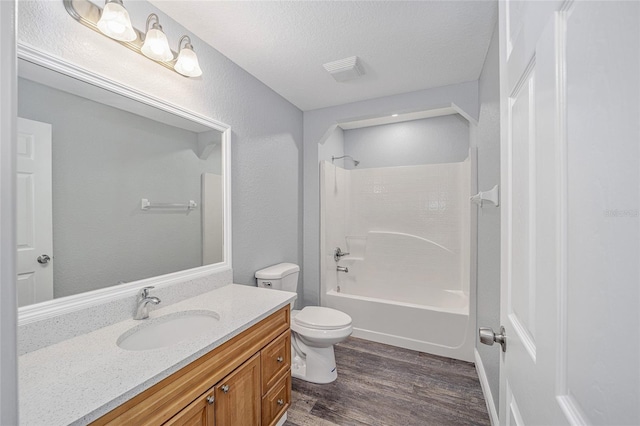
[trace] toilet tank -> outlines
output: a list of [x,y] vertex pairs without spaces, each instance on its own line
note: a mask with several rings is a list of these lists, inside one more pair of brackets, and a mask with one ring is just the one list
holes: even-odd
[[293,292],[297,292],[297,287],[298,277],[300,269],[298,265],[290,263],[281,263],[260,270],[255,273],[259,287],[276,289]]

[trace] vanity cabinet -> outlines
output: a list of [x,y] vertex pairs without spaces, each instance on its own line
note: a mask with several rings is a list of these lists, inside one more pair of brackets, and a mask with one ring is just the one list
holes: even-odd
[[291,359],[289,306],[286,306],[183,368],[95,421],[92,425],[162,425],[181,426],[185,425],[222,426],[268,426],[275,425],[290,405],[291,393]]

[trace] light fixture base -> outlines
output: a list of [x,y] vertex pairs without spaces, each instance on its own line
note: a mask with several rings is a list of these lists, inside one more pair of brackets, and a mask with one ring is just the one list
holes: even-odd
[[[103,35],[104,35],[96,25],[101,15],[102,9],[98,6],[88,0],[63,0],[64,7],[69,15],[74,19],[83,25]],[[134,27],[133,29],[138,37],[134,40],[129,42],[112,39],[116,42],[146,57],[141,51],[145,34]],[[177,74],[187,78],[187,77],[175,71],[174,67],[176,60],[164,61],[154,61],[154,62],[171,70]],[[173,58],[177,58],[178,53],[172,50]]]

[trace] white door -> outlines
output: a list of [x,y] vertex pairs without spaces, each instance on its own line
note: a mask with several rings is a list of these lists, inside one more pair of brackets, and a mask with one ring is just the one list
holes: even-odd
[[18,118],[17,165],[17,280],[18,307],[53,299],[52,187],[52,128],[50,124]]
[[567,1],[563,2],[500,1],[500,49],[502,128],[502,236],[501,319],[506,331],[506,352],[501,352],[500,423],[505,425],[640,424],[640,321],[639,232],[640,50],[640,2]]

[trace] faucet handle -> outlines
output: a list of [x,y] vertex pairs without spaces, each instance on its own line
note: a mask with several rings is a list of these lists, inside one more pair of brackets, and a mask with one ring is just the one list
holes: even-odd
[[337,263],[339,261],[341,257],[351,254],[347,252],[343,252],[340,247],[337,247],[334,252],[334,259]]
[[149,295],[149,290],[156,288],[153,286],[148,286],[143,288],[142,288],[139,294],[140,298],[143,299],[148,297]]

